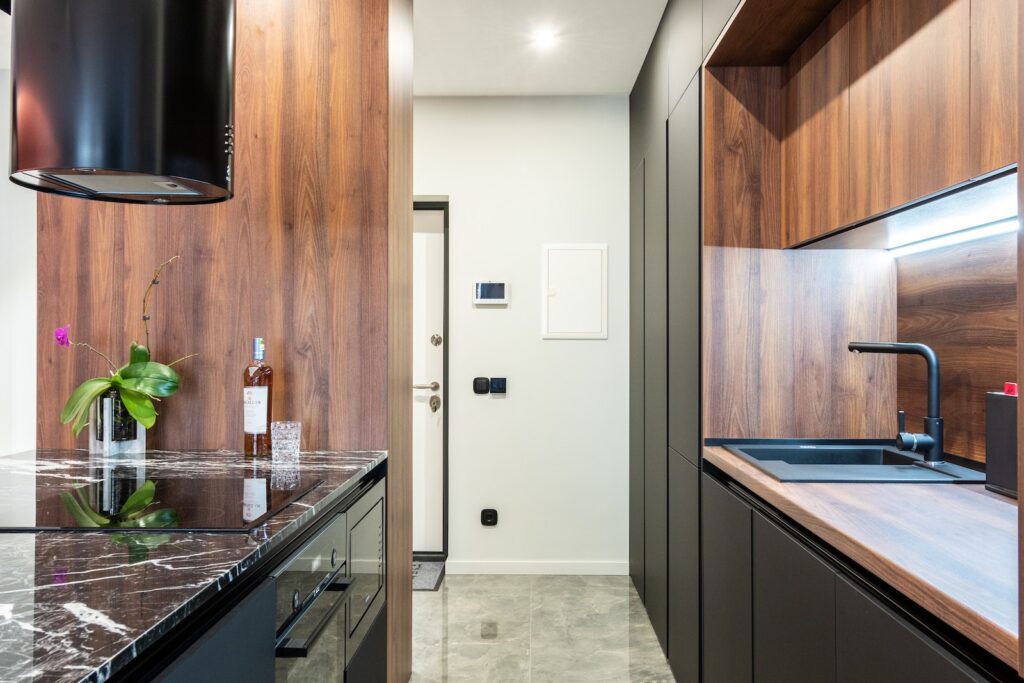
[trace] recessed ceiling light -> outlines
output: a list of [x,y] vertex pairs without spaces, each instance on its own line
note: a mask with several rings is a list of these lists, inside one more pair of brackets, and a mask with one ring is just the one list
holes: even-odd
[[532,35],[532,40],[533,44],[537,49],[544,50],[550,50],[557,44],[559,36],[556,30],[548,25],[535,30]]

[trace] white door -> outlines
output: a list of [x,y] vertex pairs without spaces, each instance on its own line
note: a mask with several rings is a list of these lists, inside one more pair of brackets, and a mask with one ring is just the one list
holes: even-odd
[[444,548],[444,398],[444,345],[448,340],[443,339],[445,306],[445,215],[443,210],[415,210],[414,215],[413,246],[413,378],[415,383],[412,390],[413,412],[413,552],[442,552]]

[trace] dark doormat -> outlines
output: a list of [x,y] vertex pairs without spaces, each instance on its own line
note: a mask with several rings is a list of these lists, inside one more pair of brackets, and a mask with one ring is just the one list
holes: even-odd
[[412,582],[414,591],[438,591],[445,574],[445,562],[414,561],[412,567],[413,575]]

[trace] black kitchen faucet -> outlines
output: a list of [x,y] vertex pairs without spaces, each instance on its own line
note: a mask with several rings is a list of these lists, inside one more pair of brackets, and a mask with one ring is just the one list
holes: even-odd
[[944,456],[943,443],[943,420],[940,414],[940,379],[939,364],[936,354],[929,346],[918,343],[862,342],[850,342],[848,346],[849,352],[860,353],[909,354],[922,356],[927,361],[928,381],[927,415],[923,419],[924,433],[906,433],[905,414],[903,410],[898,411],[898,428],[897,447],[902,450],[907,450],[923,454],[925,465],[937,465],[943,463]]

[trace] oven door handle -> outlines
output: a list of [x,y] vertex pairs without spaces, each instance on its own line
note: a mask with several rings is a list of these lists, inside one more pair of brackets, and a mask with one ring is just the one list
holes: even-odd
[[[329,609],[306,639],[294,639],[286,637],[279,641],[274,651],[277,658],[293,658],[308,657],[310,652],[333,618],[337,611],[348,599],[342,594]],[[346,593],[352,587],[353,581],[350,577],[336,577],[324,588],[323,593],[332,592]]]

